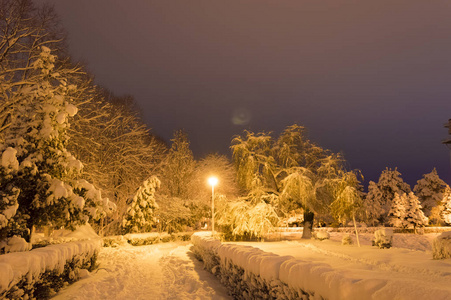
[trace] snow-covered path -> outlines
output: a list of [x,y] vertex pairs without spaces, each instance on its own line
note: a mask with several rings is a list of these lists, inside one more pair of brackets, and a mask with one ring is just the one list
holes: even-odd
[[202,269],[202,264],[195,259],[189,250],[191,243],[166,243],[147,246],[126,246],[115,248],[103,248],[99,256],[99,268],[84,278],[63,290],[53,299],[57,300],[68,299],[173,299],[231,299],[227,294],[226,290],[213,275]]

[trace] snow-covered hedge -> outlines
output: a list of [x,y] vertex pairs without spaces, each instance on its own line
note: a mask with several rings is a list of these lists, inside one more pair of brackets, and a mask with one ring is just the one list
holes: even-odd
[[0,299],[47,299],[64,286],[66,282],[70,283],[76,281],[81,275],[83,269],[92,270],[95,266],[97,256],[102,244],[100,239],[94,239],[49,246],[32,250],[27,252],[19,252],[0,255]]
[[166,233],[150,232],[152,233],[145,233],[127,234],[123,236],[109,236],[103,238],[103,247],[116,247],[122,245],[129,244],[133,246],[137,246],[150,245],[159,243],[163,242],[180,241],[189,241],[191,238],[192,232],[186,232],[174,233],[170,234]]
[[449,231],[443,233],[439,236],[434,239],[433,242],[432,249],[433,247],[433,258],[436,259],[447,259],[451,258],[451,231]]
[[377,287],[382,285],[375,279],[368,279],[358,280],[346,276],[341,272],[333,269],[327,264],[296,259],[291,256],[281,256],[252,247],[232,244],[223,244],[217,240],[205,235],[194,234],[192,237],[193,251],[198,259],[203,260],[205,268],[217,276],[221,281],[228,288],[235,299],[334,299],[372,299],[372,295]]

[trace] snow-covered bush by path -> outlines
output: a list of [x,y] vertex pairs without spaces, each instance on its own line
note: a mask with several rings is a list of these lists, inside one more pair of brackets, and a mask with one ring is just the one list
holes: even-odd
[[330,238],[330,236],[329,232],[325,231],[315,231],[313,234],[314,238],[318,240],[325,240]]
[[392,246],[393,242],[393,229],[389,228],[382,228],[375,231],[374,236],[372,243],[373,246],[376,246],[382,249],[385,248],[389,248]]
[[443,233],[439,236],[434,239],[433,242],[432,248],[433,256],[434,259],[447,259],[451,258],[451,231],[449,231]]
[[123,221],[124,231],[133,233],[150,231],[155,223],[155,211],[158,207],[155,198],[155,194],[161,183],[159,179],[155,176],[153,176],[143,182],[143,183],[134,196]]
[[63,74],[54,70],[55,56],[50,54],[50,49],[43,47],[40,55],[33,63],[35,75],[8,96],[17,103],[12,111],[10,125],[3,132],[4,143],[0,144],[1,161],[0,170],[0,226],[1,241],[18,234],[29,241],[32,227],[45,225],[73,227],[74,225],[83,224],[90,218],[96,218],[113,208],[94,186],[83,180],[77,180],[81,173],[82,165],[67,149],[68,139],[69,118],[77,114],[77,108],[71,103],[70,94],[75,91],[76,87],[68,84]]
[[63,244],[53,245],[36,249],[26,252],[19,252],[0,255],[0,298],[5,299],[46,299],[50,297],[57,291],[63,287],[66,282],[70,283],[76,281],[80,275],[82,269],[92,270],[95,266],[96,257],[101,245],[101,239],[94,239]]
[[352,245],[353,243],[353,241],[350,235],[348,234],[344,234],[342,240],[342,245]]

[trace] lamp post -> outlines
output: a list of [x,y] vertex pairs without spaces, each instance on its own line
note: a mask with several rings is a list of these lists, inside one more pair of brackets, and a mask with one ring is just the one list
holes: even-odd
[[216,184],[217,186],[218,180],[216,177],[211,177],[209,178],[208,179],[208,183],[211,185],[212,189],[212,202],[211,206],[212,220],[211,219],[212,227],[212,236],[214,236],[214,188]]

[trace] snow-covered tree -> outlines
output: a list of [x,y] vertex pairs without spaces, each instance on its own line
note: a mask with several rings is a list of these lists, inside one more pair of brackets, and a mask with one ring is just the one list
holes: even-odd
[[363,207],[366,217],[367,221],[374,226],[378,223],[381,216],[383,212],[382,207],[381,198],[382,200],[382,193],[379,189],[377,185],[374,181],[369,181],[368,192],[363,203]]
[[421,208],[420,202],[413,192],[411,192],[408,194],[404,193],[400,194],[396,193],[394,198],[392,202],[392,206],[389,212],[388,218],[391,225],[398,228],[404,228],[415,229],[421,227],[423,227],[428,224],[428,218],[424,214]]
[[425,227],[428,223],[428,219],[424,214],[419,200],[417,196],[412,192],[408,194],[407,199],[407,206],[405,212],[405,217],[406,227],[408,228],[412,228],[416,231],[417,228]]
[[[252,200],[244,198],[230,201],[224,197],[220,197],[217,202],[217,223],[225,234],[227,239],[233,239],[242,237],[251,238],[260,238],[265,234],[271,232],[278,223],[279,219],[274,206],[270,204],[272,200],[262,198],[258,201],[256,201],[254,196]],[[267,194],[263,194],[260,196],[268,196]]]
[[[306,139],[304,127],[295,124],[286,128],[277,140],[273,139],[269,133],[262,132],[257,134],[248,131],[244,131],[244,136],[236,136],[232,141],[233,158],[237,171],[238,181],[241,186],[248,194],[247,199],[254,199],[256,204],[260,202],[262,193],[267,194],[267,199],[272,199],[281,211],[287,211],[300,208],[304,209],[304,237],[309,239],[315,213],[327,211],[329,205],[333,200],[334,185],[342,171],[342,160],[340,156],[318,146]],[[253,194],[258,196],[253,198]]]
[[123,222],[123,227],[126,233],[149,232],[154,224],[156,223],[155,217],[156,215],[155,211],[158,207],[155,198],[155,194],[161,183],[159,179],[154,175],[147,180],[143,182],[142,186],[139,187],[136,193],[131,200],[131,202]]
[[[32,65],[36,74],[25,84],[21,88],[11,92],[10,96],[17,103],[11,115],[10,125],[4,130],[4,143],[0,144],[0,151],[4,159],[8,161],[9,179],[6,186],[0,189],[18,193],[17,201],[19,205],[15,218],[16,224],[24,224],[21,234],[27,241],[33,225],[72,226],[86,222],[90,218],[99,218],[110,210],[108,199],[102,198],[100,192],[85,180],[77,180],[83,165],[71,153],[67,151],[69,119],[77,113],[77,109],[70,101],[70,93],[76,87],[67,84],[66,79],[58,72],[53,72],[55,59],[47,47],[42,47],[42,52]],[[2,203],[7,197],[1,199]]]
[[48,5],[38,6],[31,0],[0,0],[0,102],[0,139],[3,132],[10,124],[12,117],[17,105],[20,105],[20,99],[14,96],[15,92],[28,84],[35,74],[32,69],[32,64],[40,55],[42,46],[54,49],[55,52],[63,53],[66,47],[64,42],[65,34],[52,7]]
[[335,199],[330,206],[331,212],[335,219],[341,223],[346,223],[347,220],[352,220],[354,225],[358,246],[360,247],[358,232],[356,222],[356,216],[361,209],[362,205],[362,193],[357,189],[359,182],[355,172],[348,172],[343,175],[341,179],[336,186]]
[[418,181],[413,190],[419,199],[423,208],[424,214],[429,217],[433,208],[438,205],[442,201],[444,194],[445,189],[449,186],[441,179],[440,179],[435,168],[429,173],[423,175],[422,179]]
[[107,197],[111,199],[117,206],[117,210],[104,220],[102,228],[108,234],[120,234],[122,227],[122,222],[128,208],[127,201],[141,183],[153,174],[159,174],[162,161],[167,150],[166,144],[152,135],[147,127],[140,119],[129,104],[133,100],[129,97],[117,97],[101,88],[88,88],[77,99],[77,104],[80,108],[80,112],[75,117],[69,131],[71,142],[68,148],[83,162],[83,177],[102,189]]
[[406,194],[404,193],[401,194],[395,193],[394,199],[393,199],[391,208],[388,214],[388,221],[391,226],[398,228],[406,228],[407,224],[405,220],[406,218],[406,210],[408,206],[408,199]]
[[19,205],[17,200],[20,190],[12,184],[13,175],[16,173],[19,167],[19,163],[16,157],[17,152],[14,148],[8,147],[3,153],[1,157],[0,174],[0,242],[6,239],[8,235],[12,235],[18,233],[15,229],[20,224],[13,224],[16,213]]
[[442,208],[439,213],[444,223],[449,226],[450,224],[451,226],[451,189],[449,188],[445,191],[443,199],[441,203],[441,208]]
[[176,197],[184,199],[191,199],[191,186],[193,183],[194,177],[195,163],[192,151],[189,147],[189,142],[187,134],[183,130],[175,131],[172,141],[172,144],[168,154],[164,162],[162,180],[162,192],[171,197]]
[[366,201],[368,205],[374,204],[378,208],[380,204],[381,212],[378,219],[381,224],[383,224],[388,221],[387,216],[390,210],[394,198],[396,193],[400,194],[404,193],[409,194],[411,191],[410,186],[406,183],[405,183],[401,177],[401,173],[395,168],[394,170],[387,168],[381,174],[379,178],[377,185],[377,189],[373,188],[369,189]]

